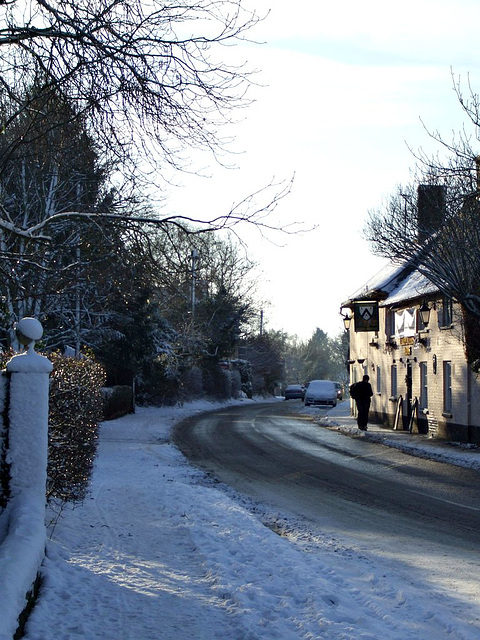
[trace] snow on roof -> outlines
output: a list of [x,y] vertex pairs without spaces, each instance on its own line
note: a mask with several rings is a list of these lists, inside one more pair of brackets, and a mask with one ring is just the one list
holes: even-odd
[[357,300],[371,300],[378,299],[382,300],[382,306],[386,306],[437,292],[438,288],[434,285],[424,276],[407,263],[400,264],[387,263],[381,270],[359,289],[352,294],[341,306],[347,306],[351,303]]
[[415,270],[399,283],[398,287],[392,291],[388,296],[381,304],[383,306],[389,306],[401,302],[438,292],[438,288],[429,280],[426,277]]
[[349,299],[341,306],[346,306],[350,303],[356,300],[381,298],[385,297],[397,288],[408,267],[404,264],[398,265],[391,263],[387,263],[381,270],[359,289],[349,296]]

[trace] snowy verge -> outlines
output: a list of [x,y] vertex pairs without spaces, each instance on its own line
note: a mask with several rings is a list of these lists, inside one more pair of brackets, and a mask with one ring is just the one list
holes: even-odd
[[6,530],[6,535],[0,546],[0,640],[11,640],[19,624],[19,617],[27,605],[27,596],[32,590],[44,557],[46,539],[45,516],[44,506],[40,507],[37,499],[28,499],[28,495],[21,494],[11,501],[0,517],[2,523],[1,528]]
[[[269,637],[278,640],[369,640],[417,640],[424,637],[446,640],[478,640],[480,630],[477,581],[478,571],[474,556],[461,549],[452,561],[428,539],[425,549],[397,546],[362,536],[360,531],[333,532],[302,518],[280,513],[275,505],[259,504],[191,465],[171,440],[171,427],[183,418],[231,404],[198,402],[178,407],[140,408],[135,414],[101,424],[100,445],[89,496],[84,503],[63,512],[54,525],[44,566],[41,594],[27,624],[24,640],[155,640],[257,640]],[[336,414],[329,417],[354,436],[354,418]],[[300,402],[291,407],[304,417],[306,410]],[[313,421],[321,417],[318,409],[308,414]],[[459,566],[457,556],[466,556]]]

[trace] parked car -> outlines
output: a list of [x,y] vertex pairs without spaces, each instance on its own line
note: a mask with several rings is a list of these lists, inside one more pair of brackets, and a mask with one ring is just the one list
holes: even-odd
[[284,394],[285,400],[294,399],[304,399],[305,389],[304,385],[298,384],[291,384],[286,387]]
[[314,380],[309,383],[305,392],[304,402],[305,406],[315,405],[322,406],[328,406],[335,407],[337,403],[337,390],[333,381],[327,380]]
[[343,386],[342,384],[338,382],[334,382],[337,394],[337,400],[342,401],[343,399]]

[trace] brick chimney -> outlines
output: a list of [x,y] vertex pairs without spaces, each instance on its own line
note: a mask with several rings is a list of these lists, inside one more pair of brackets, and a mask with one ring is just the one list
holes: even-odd
[[432,185],[420,184],[417,190],[417,211],[418,233],[418,242],[421,244],[427,240],[430,235],[438,230],[444,221],[446,206],[445,186],[439,185]]

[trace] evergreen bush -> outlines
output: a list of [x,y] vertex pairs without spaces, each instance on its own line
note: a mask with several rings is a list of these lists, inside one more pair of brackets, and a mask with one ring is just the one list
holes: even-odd
[[180,382],[178,372],[174,366],[172,366],[168,358],[165,354],[160,354],[153,360],[148,360],[144,362],[141,373],[136,379],[137,387],[136,399],[139,405],[168,406],[174,406],[180,399]]
[[2,414],[0,417],[0,512],[4,509],[7,504],[9,497],[10,465],[7,462],[6,457],[8,445],[8,430],[7,426],[8,420],[6,413],[7,409],[6,405],[5,396],[8,383],[5,370],[6,364],[14,354],[13,349],[4,351],[0,351],[0,369],[2,377],[0,383],[2,387],[0,394],[0,408]]
[[242,394],[242,386],[241,375],[238,370],[233,370],[230,372],[232,384],[231,389],[231,396],[236,399],[240,398]]
[[110,387],[105,387],[101,390],[103,401],[103,420],[111,420],[134,412],[134,408],[135,400],[132,386],[126,385],[118,385]]
[[72,358],[55,353],[48,356],[54,365],[50,379],[48,480],[47,497],[67,502],[77,502],[84,499],[89,482],[97,448],[98,426],[103,416],[103,405],[101,389],[105,383],[105,372],[103,367],[91,358]]
[[209,359],[204,361],[202,370],[203,374],[203,389],[206,396],[220,400],[226,399],[231,397],[231,379],[229,375],[230,371],[222,369],[217,361],[213,359]]
[[202,369],[197,366],[193,366],[181,373],[181,378],[182,400],[188,400],[197,399],[203,397],[203,378]]

